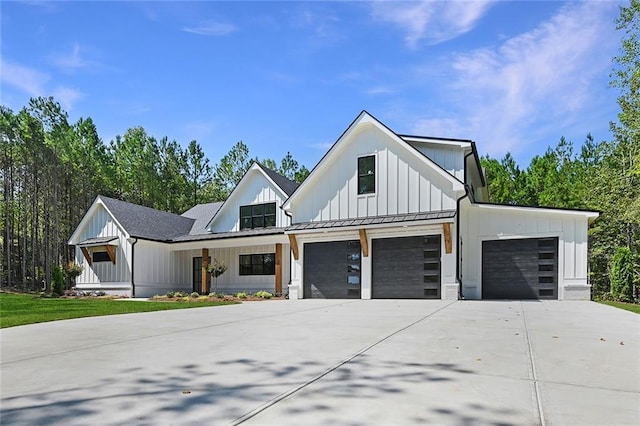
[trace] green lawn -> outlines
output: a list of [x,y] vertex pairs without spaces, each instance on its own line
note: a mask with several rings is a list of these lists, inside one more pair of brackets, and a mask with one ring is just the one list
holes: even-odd
[[233,304],[238,302],[228,301],[202,302],[170,302],[124,301],[105,299],[68,299],[42,298],[38,295],[32,294],[20,294],[0,293],[0,328],[36,323],[83,317],[110,315],[129,313],[147,312],[165,310],[192,308]]
[[627,310],[633,312],[637,314],[640,314],[640,304],[636,304],[620,302],[608,301],[600,301],[599,303],[605,304],[611,306],[621,309]]

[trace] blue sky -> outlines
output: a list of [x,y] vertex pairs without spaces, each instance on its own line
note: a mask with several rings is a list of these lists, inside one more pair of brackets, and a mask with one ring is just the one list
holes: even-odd
[[618,53],[621,34],[614,29],[619,3],[612,1],[559,2],[553,1],[475,1],[459,2],[360,2],[121,2],[85,2],[2,1],[1,6],[1,104],[18,111],[33,96],[55,96],[75,122],[79,117],[92,117],[105,143],[134,126],[141,125],[154,137],[168,136],[184,145],[195,138],[214,164],[240,139],[247,144],[253,157],[280,159],[290,150],[297,161],[311,168],[363,108],[398,133],[475,139],[480,153],[500,158],[509,150],[522,166],[564,136],[579,146],[589,131],[598,140],[609,139],[609,122],[617,117],[616,90],[608,87],[612,57]]

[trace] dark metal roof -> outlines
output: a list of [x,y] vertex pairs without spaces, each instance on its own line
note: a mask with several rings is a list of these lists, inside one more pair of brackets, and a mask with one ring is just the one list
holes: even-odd
[[443,211],[413,213],[398,215],[367,217],[353,219],[335,220],[296,223],[287,228],[287,231],[294,231],[320,229],[359,226],[375,225],[380,224],[409,222],[453,218],[457,212],[454,210],[445,210]]
[[99,196],[105,205],[115,218],[124,228],[128,234],[134,237],[159,241],[167,241],[179,236],[188,235],[192,228],[194,219],[181,216],[176,214],[160,211],[155,209],[134,204],[103,196]]
[[108,236],[106,237],[102,237],[90,238],[78,243],[77,242],[77,246],[82,247],[86,247],[102,245],[106,245],[111,242],[118,239],[118,237],[116,236]]
[[222,239],[235,238],[250,237],[270,235],[284,234],[285,228],[280,228],[273,227],[269,228],[250,229],[232,232],[213,233],[194,235],[186,235],[173,238],[170,242],[176,243],[181,242],[197,241]]
[[288,197],[296,190],[299,185],[299,183],[293,181],[266,167],[259,163],[257,163],[264,172],[273,180],[275,184],[285,192]]

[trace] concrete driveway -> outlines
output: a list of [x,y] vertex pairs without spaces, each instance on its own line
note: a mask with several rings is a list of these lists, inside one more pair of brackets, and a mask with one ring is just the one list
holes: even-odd
[[370,300],[342,301],[288,301],[251,302],[241,305],[70,320],[1,330],[1,424],[35,425],[142,424],[146,425],[225,424],[323,425],[505,424],[640,424],[640,316],[591,302],[527,302]]

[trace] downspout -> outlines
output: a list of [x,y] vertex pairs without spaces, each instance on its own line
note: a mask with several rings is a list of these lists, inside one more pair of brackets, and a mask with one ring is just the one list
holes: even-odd
[[134,242],[131,245],[131,254],[132,252],[131,261],[131,291],[132,289],[131,295],[132,293],[131,298],[135,298],[135,283],[134,279],[135,261],[135,245],[138,241],[137,237]]
[[464,186],[465,194],[460,197],[456,200],[456,264],[456,279],[459,285],[459,300],[464,300],[463,287],[460,268],[462,251],[462,245],[460,239],[460,219],[461,213],[460,206],[463,199],[467,197],[472,201],[472,197],[469,197],[469,187],[467,183],[467,158],[474,153],[473,148],[469,153],[465,154],[463,161],[464,167]]
[[[292,282],[292,269],[291,252],[291,248],[290,246],[289,259],[289,263],[288,261],[289,267],[289,279],[288,286],[290,286]],[[286,210],[281,207],[280,207],[284,213],[284,214],[290,218],[290,224],[291,224],[293,220],[293,216]],[[290,287],[287,287],[287,294],[286,298],[288,299],[288,293],[289,295],[288,288]]]

